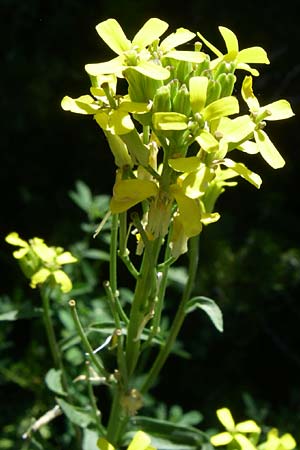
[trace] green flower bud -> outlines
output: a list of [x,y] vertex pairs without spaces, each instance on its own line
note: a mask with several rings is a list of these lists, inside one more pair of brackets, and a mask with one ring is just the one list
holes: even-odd
[[206,106],[207,105],[220,98],[222,88],[220,82],[217,80],[209,80],[207,90]]
[[170,85],[165,85],[167,86],[161,86],[157,91],[154,97],[153,102],[153,113],[158,112],[170,112],[172,109],[171,99],[170,92]]
[[217,80],[220,84],[222,89],[221,88],[221,93],[220,97],[224,97],[232,95],[233,90],[235,82],[236,82],[236,77],[234,74],[230,73],[226,74],[224,73],[220,75]]
[[153,98],[157,90],[163,85],[163,81],[150,78],[131,68],[127,68],[123,73],[128,83],[128,93],[132,101],[139,102],[143,102],[147,103],[149,100],[153,100]]
[[208,69],[209,70],[210,63],[210,59],[208,55],[207,57],[203,62],[198,64],[194,70],[193,75],[194,76],[198,76],[205,75],[205,73]]
[[173,101],[173,111],[186,115],[187,117],[191,114],[190,95],[186,85],[184,84],[183,84],[175,97]]

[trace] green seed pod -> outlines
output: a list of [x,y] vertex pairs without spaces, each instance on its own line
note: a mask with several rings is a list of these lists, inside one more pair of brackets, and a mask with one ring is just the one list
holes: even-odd
[[186,85],[184,83],[179,90],[173,101],[173,111],[176,112],[186,115],[188,117],[191,113],[190,97],[189,92]]
[[224,97],[232,95],[233,90],[235,82],[236,82],[236,77],[234,74],[230,73],[227,74],[223,73],[218,77],[218,81],[220,84],[222,88],[221,93],[221,97]]
[[153,106],[152,111],[153,113],[158,112],[170,112],[171,110],[171,106],[170,85],[165,85],[167,86],[161,86],[157,91],[153,99]]
[[206,105],[207,105],[220,98],[222,88],[220,82],[217,80],[209,80],[208,84],[207,93]]

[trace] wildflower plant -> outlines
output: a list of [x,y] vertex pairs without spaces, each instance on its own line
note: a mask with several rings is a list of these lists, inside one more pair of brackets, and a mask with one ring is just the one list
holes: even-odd
[[[109,209],[95,233],[96,238],[107,222],[111,220],[109,275],[104,288],[111,312],[111,323],[104,342],[97,350],[92,348],[73,299],[69,303],[73,319],[93,375],[86,376],[90,387],[93,379],[109,387],[112,402],[107,423],[103,423],[93,396],[93,425],[98,434],[98,449],[108,450],[120,447],[137,427],[148,433],[154,440],[153,444],[144,434],[137,434],[128,449],[151,449],[156,438],[163,437],[166,442],[172,441],[174,425],[158,423],[154,420],[139,415],[145,395],[153,385],[172,350],[186,315],[196,309],[204,311],[218,330],[223,331],[222,314],[217,304],[205,296],[192,296],[198,261],[199,237],[205,227],[219,220],[220,216],[215,203],[226,188],[236,186],[241,178],[260,189],[262,178],[239,160],[242,152],[251,156],[258,154],[274,169],[284,167],[285,161],[264,130],[269,122],[293,117],[293,112],[287,100],[279,100],[265,106],[260,105],[253,91],[253,78],[260,75],[254,64],[270,64],[266,52],[259,46],[240,50],[237,36],[226,27],[218,27],[226,47],[221,52],[201,34],[181,28],[164,37],[169,24],[157,18],[150,18],[130,41],[115,18],[106,20],[96,26],[96,32],[117,56],[106,62],[89,63],[84,67],[91,80],[90,92],[77,98],[63,97],[61,105],[64,110],[93,117],[105,136],[116,165],[115,178]],[[76,261],[67,251],[45,248],[43,242],[35,239],[26,244],[14,233],[6,237],[9,243],[21,247],[15,254],[19,261],[33,264],[29,276],[32,288],[53,279],[65,293],[72,287],[59,265]],[[167,332],[161,331],[169,269],[183,253],[188,253],[188,276],[182,296]],[[259,428],[251,421],[235,425],[229,411],[221,410],[219,415],[227,431],[212,441],[213,445],[226,444],[235,439],[241,446],[246,430],[258,434]],[[177,442],[185,448],[200,448],[205,438],[202,432],[193,427],[176,427]],[[123,263],[136,284],[130,305],[123,300],[118,279],[118,265]],[[115,356],[113,370],[104,364],[107,351]],[[127,92],[119,93],[119,79],[127,82]],[[61,409],[70,418],[65,400],[58,400]],[[133,251],[140,257],[138,268],[131,257]],[[239,76],[242,82],[241,94],[235,87]],[[187,43],[189,50],[177,48]],[[145,369],[141,372],[140,365],[142,358]],[[151,362],[147,359],[153,346]],[[76,425],[83,426],[81,421],[75,420]]]

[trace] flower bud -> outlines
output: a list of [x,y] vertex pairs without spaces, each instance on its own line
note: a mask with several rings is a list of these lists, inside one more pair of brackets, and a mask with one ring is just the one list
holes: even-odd
[[187,117],[191,114],[190,95],[188,90],[185,84],[183,84],[179,90],[173,101],[173,111],[186,115]]
[[220,82],[217,80],[209,80],[207,90],[206,106],[207,105],[220,98],[222,88]]
[[234,74],[230,73],[226,74],[224,73],[220,75],[217,80],[220,84],[222,89],[221,88],[221,93],[220,97],[224,97],[232,95],[233,90],[235,82],[236,82],[236,77]]
[[170,112],[172,108],[171,101],[170,91],[170,87],[171,86],[167,85],[165,86],[161,86],[157,91],[154,97],[153,102],[153,113],[158,112]]

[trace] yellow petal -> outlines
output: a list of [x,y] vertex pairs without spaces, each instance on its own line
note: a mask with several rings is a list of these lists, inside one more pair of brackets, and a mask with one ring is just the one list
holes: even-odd
[[246,76],[243,81],[242,88],[242,96],[248,106],[250,111],[252,112],[256,112],[259,110],[260,106],[258,101],[253,92],[252,85],[252,77],[250,76]]
[[221,118],[220,123],[218,127],[218,131],[222,134],[224,139],[228,142],[237,143],[243,140],[249,136],[254,131],[255,125],[248,115],[243,115],[234,119],[230,119],[226,117],[225,118]]
[[270,62],[264,49],[260,47],[249,47],[251,48],[244,49],[239,52],[237,57],[237,61],[243,63],[255,63],[270,64]]
[[231,413],[229,409],[227,408],[220,408],[222,409],[218,409],[216,413],[219,420],[225,428],[229,431],[234,430],[235,426],[235,422],[234,421]]
[[220,433],[211,437],[210,440],[211,444],[215,446],[223,446],[229,444],[232,440],[233,439],[231,434],[227,432],[222,432],[224,433]]
[[239,51],[239,47],[237,38],[235,34],[229,29],[225,27],[221,26],[218,26],[219,30],[225,42],[227,50],[228,53],[233,52],[237,52]]
[[64,252],[56,257],[56,260],[58,264],[62,265],[70,263],[74,263],[78,261],[70,252]]
[[66,96],[64,97],[61,102],[62,109],[76,113],[88,115],[89,114],[95,114],[95,112],[99,109],[99,105],[95,103],[95,100],[89,95],[84,95],[74,99],[70,98],[72,97]]
[[165,56],[169,58],[172,58],[179,61],[183,61],[195,63],[197,64],[202,62],[206,59],[207,55],[206,54],[202,52],[188,51],[179,51],[175,50],[167,53]]
[[146,47],[151,44],[156,40],[166,31],[168,27],[168,23],[157,18],[150,18],[143,26],[134,37],[132,41],[132,46],[137,46],[140,50]]
[[285,161],[269,138],[267,134],[262,130],[257,130],[254,134],[257,145],[262,156],[265,160],[272,168],[276,169],[281,168],[285,165]]
[[199,201],[188,197],[185,195],[180,187],[176,185],[170,185],[170,191],[175,198],[177,203],[180,215],[180,219],[182,223],[186,236],[190,237],[198,235],[202,231],[201,215],[201,211]]
[[38,285],[36,284],[41,284],[45,282],[51,274],[50,270],[45,268],[42,268],[31,277],[31,281],[30,285],[33,289],[34,288]]
[[123,65],[123,58],[119,57],[117,57],[109,61],[100,63],[90,64],[85,65],[85,69],[88,74],[95,76],[112,74],[116,74],[118,77],[122,77],[122,71],[127,67]]
[[225,158],[222,162],[225,166],[232,169],[233,170],[243,178],[252,184],[257,188],[260,188],[262,181],[260,176],[246,167],[243,163],[238,163],[231,160],[232,159]]
[[181,172],[185,172],[189,173],[198,170],[201,166],[202,164],[201,159],[195,156],[191,156],[193,157],[178,158],[174,159],[170,159],[168,160],[168,164],[175,170]]
[[131,42],[127,38],[122,28],[118,22],[114,19],[108,19],[96,25],[96,30],[99,35],[103,40],[115,53],[120,54],[127,50],[131,49]]
[[205,39],[203,35],[201,35],[198,31],[197,33],[198,37],[202,40],[209,49],[220,58],[223,57],[223,54],[212,44],[206,39]]
[[26,248],[22,248],[13,252],[13,257],[16,259],[20,259],[22,258],[28,253],[29,249],[28,247]]
[[203,76],[197,76],[195,77],[191,77],[189,83],[190,97],[190,101],[193,113],[201,112],[205,105],[207,96],[208,78]]
[[57,270],[53,272],[54,280],[55,278],[56,283],[60,285],[62,292],[66,293],[70,291],[72,288],[72,283],[70,279],[66,273],[64,271],[60,270]]
[[261,429],[256,423],[256,422],[252,420],[248,420],[238,423],[236,426],[236,430],[242,433],[260,433]]
[[189,41],[195,37],[195,34],[186,29],[182,28],[180,28],[176,30],[176,32],[171,34],[166,38],[162,41],[159,47],[162,52],[167,52],[180,45],[185,43]]
[[142,431],[138,431],[134,436],[127,450],[145,450],[150,447],[149,446],[151,442],[151,440],[149,436],[145,433]]
[[10,234],[6,236],[5,241],[10,244],[16,246],[25,247],[23,248],[28,248],[29,246],[27,242],[19,237],[19,234],[16,232],[11,232]]
[[211,103],[205,107],[202,113],[204,120],[212,120],[238,113],[239,111],[239,104],[236,98],[232,96],[221,98]]
[[115,447],[111,444],[105,439],[103,438],[99,438],[97,442],[97,447],[98,445],[99,450],[115,450]]
[[201,148],[203,148],[206,152],[210,153],[215,151],[219,148],[219,143],[211,133],[206,130],[203,130],[196,138],[196,140],[199,144]]
[[292,435],[288,433],[285,433],[280,439],[281,446],[282,446],[287,450],[293,450],[296,446],[296,442]]
[[150,197],[157,195],[158,191],[157,185],[153,182],[148,180],[131,179],[129,180],[122,180],[116,183],[113,190],[113,197],[110,204],[110,208],[112,213],[114,214],[126,211],[133,206]]
[[274,102],[263,107],[263,109],[265,109],[271,114],[264,119],[265,120],[270,121],[286,119],[291,117],[295,115],[293,111],[292,110],[290,103],[286,100],[282,99]]
[[234,438],[239,444],[242,450],[257,450],[257,447],[253,445],[251,441],[245,436],[239,433],[235,435]]

